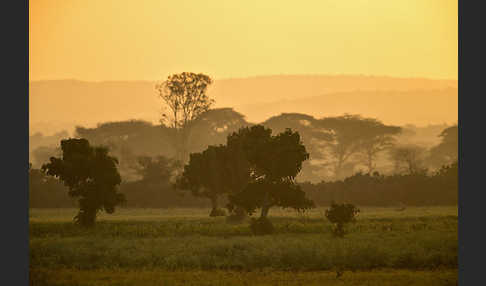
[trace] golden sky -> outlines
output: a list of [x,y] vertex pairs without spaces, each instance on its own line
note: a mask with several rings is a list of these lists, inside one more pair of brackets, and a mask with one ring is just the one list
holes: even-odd
[[458,42],[457,0],[268,0],[110,0],[30,0],[29,63],[31,80],[72,78],[83,80],[156,80],[165,78],[168,74],[185,71],[204,72],[216,78],[242,77],[273,74],[354,74],[457,79]]

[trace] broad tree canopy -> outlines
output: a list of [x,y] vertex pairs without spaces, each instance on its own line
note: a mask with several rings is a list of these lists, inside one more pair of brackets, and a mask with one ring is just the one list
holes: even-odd
[[82,225],[88,226],[93,225],[98,211],[103,209],[108,213],[113,213],[115,210],[115,206],[125,201],[123,194],[117,192],[117,187],[121,182],[121,178],[118,172],[117,167],[118,162],[116,158],[108,155],[108,149],[104,147],[91,147],[87,139],[68,139],[61,141],[62,158],[51,157],[49,163],[43,165],[42,169],[47,175],[51,175],[59,178],[69,189],[69,195],[73,197],[79,197],[80,210],[75,220]]
[[305,209],[313,206],[312,202],[305,197],[305,194],[295,182],[295,178],[302,168],[302,163],[310,157],[301,141],[299,133],[288,129],[281,133],[275,136],[271,136],[272,130],[260,125],[255,126],[243,128],[237,132],[228,137],[228,146],[236,145],[241,146],[245,157],[248,162],[250,171],[252,178],[251,182],[240,192],[230,195],[230,207],[234,205],[244,207],[250,214],[257,208],[262,208],[262,212],[261,217],[266,217],[271,206],[292,207],[298,209]]

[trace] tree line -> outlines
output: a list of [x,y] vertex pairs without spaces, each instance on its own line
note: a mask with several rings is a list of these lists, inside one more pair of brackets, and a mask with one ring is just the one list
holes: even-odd
[[[115,122],[101,124],[95,128],[76,127],[76,138],[62,140],[55,153],[62,156],[51,156],[48,163],[43,164],[41,173],[37,168],[30,168],[32,182],[30,189],[32,198],[41,198],[42,186],[59,191],[60,180],[69,189],[68,194],[77,198],[80,210],[76,218],[82,224],[93,224],[98,211],[113,212],[116,205],[123,203],[139,206],[181,205],[200,206],[204,204],[200,197],[208,198],[214,215],[223,214],[220,208],[221,199],[231,214],[252,214],[260,208],[260,218],[252,224],[258,229],[271,227],[266,217],[271,206],[290,207],[303,211],[317,204],[329,204],[336,199],[351,201],[355,200],[360,204],[382,205],[397,202],[411,204],[449,204],[458,202],[452,191],[454,172],[457,166],[457,126],[449,127],[440,134],[442,142],[427,152],[418,146],[400,145],[396,138],[402,131],[402,127],[385,125],[377,119],[348,114],[317,119],[306,114],[288,113],[273,117],[261,124],[248,124],[242,115],[229,108],[211,109],[213,102],[205,93],[212,80],[204,74],[183,73],[170,76],[155,88],[167,107],[159,126],[141,121]],[[378,164],[384,157],[393,163],[394,174],[380,174]],[[33,199],[30,206],[42,206],[42,200]],[[45,179],[50,175],[58,178],[58,185],[52,179]],[[444,185],[451,195],[442,194]],[[327,178],[317,184],[314,178]],[[356,173],[356,166],[362,166],[361,172]]]
[[[380,123],[377,119],[365,118],[358,115],[346,115],[317,119],[309,115],[293,113],[285,113],[266,120],[261,125],[272,129],[275,134],[290,128],[299,133],[310,155],[310,159],[304,162],[303,169],[296,180],[314,182],[336,180],[342,179],[360,171],[364,172],[377,171],[385,174],[406,173],[413,169],[427,168],[432,171],[438,170],[441,166],[450,164],[457,160],[458,138],[458,130],[457,125],[445,128],[439,136],[440,143],[430,148],[402,141],[404,127],[390,126]],[[135,171],[140,167],[139,157],[151,157],[155,159],[161,156],[176,160],[179,146],[175,129],[162,124],[156,125],[144,121],[132,120],[129,121],[103,123],[94,128],[77,127],[74,138],[87,138],[92,144],[107,146],[120,162],[119,168],[124,182],[136,181],[142,177]],[[211,109],[201,114],[191,125],[187,143],[187,153],[195,153],[203,151],[207,146],[223,144],[227,136],[240,128],[254,125],[244,121],[244,116],[229,108]],[[38,168],[52,156],[59,156],[59,137],[57,145],[37,146],[31,153],[31,158],[34,168]],[[183,162],[187,162],[188,157]]]
[[[450,164],[457,160],[457,125],[446,128],[440,136],[442,142],[437,146],[430,148],[404,141],[405,136],[409,136],[412,129],[384,124],[378,119],[349,114],[317,118],[309,115],[297,113],[284,113],[268,119],[259,124],[271,129],[276,134],[290,128],[299,133],[310,155],[297,179],[314,182],[343,179],[359,171],[368,172],[378,171],[386,174],[407,172],[406,168],[427,168],[435,171],[443,165]],[[88,139],[92,144],[107,146],[120,162],[120,171],[123,181],[134,181],[139,178],[135,170],[139,162],[138,157],[153,157],[164,156],[185,163],[189,160],[189,154],[203,151],[207,146],[223,144],[227,136],[242,127],[256,125],[246,121],[243,115],[230,108],[212,108],[214,101],[206,95],[207,88],[212,82],[211,78],[204,74],[183,73],[170,76],[155,87],[157,94],[163,101],[164,110],[161,115],[161,123],[155,125],[151,123],[139,120],[103,123],[94,128],[76,127],[74,137]],[[51,142],[59,142],[60,136],[67,134],[59,133],[49,138],[36,134],[30,137],[34,148],[31,152],[33,165],[37,168],[52,156],[59,155],[59,146],[54,146]],[[51,143],[48,147],[40,142]]]

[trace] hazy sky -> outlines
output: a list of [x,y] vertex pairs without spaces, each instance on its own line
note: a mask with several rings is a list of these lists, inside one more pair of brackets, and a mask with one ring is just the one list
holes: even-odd
[[205,0],[130,0],[30,0],[29,60],[31,80],[72,78],[84,80],[155,80],[165,78],[168,74],[185,71],[204,72],[215,78],[241,77],[272,74],[356,74],[457,79],[457,0],[299,0]]

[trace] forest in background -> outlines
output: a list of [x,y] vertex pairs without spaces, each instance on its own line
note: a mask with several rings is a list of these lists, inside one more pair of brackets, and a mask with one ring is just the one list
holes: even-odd
[[[296,113],[284,113],[266,120],[260,124],[273,130],[274,135],[288,128],[299,132],[310,155],[310,160],[305,162],[297,180],[309,197],[318,205],[328,205],[332,200],[350,201],[364,205],[382,206],[399,205],[449,205],[457,203],[457,163],[458,125],[430,125],[426,127],[417,127],[413,125],[397,126],[385,125],[376,119],[347,114],[341,116],[317,118],[309,115]],[[30,160],[32,164],[30,188],[30,207],[74,207],[77,203],[68,197],[66,188],[54,178],[46,177],[38,168],[52,156],[60,156],[59,140],[71,137],[88,139],[92,144],[107,146],[111,154],[118,158],[122,184],[119,190],[128,197],[128,206],[139,207],[167,207],[184,206],[188,207],[209,206],[209,201],[196,197],[187,192],[173,190],[173,182],[181,167],[174,159],[176,152],[173,143],[174,129],[163,124],[155,124],[140,120],[99,123],[95,128],[77,126],[74,134],[64,131],[48,136],[37,133],[30,136]],[[245,116],[229,108],[214,108],[204,113],[193,123],[189,137],[188,153],[201,152],[210,145],[224,144],[226,137],[240,128],[255,125],[245,121]],[[374,151],[371,166],[368,155],[371,148],[366,148],[366,140],[379,138],[371,133],[367,134],[358,122],[374,122],[383,129],[385,141]],[[340,142],[326,140],[326,132],[337,132],[342,135]],[[385,131],[391,128],[396,131]]]

